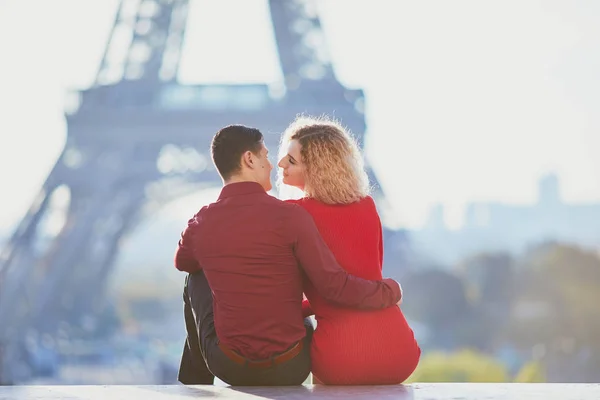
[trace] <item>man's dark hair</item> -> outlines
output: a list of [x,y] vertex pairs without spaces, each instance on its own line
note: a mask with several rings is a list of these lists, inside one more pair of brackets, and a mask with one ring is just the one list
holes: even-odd
[[228,180],[235,174],[241,170],[241,158],[244,153],[248,151],[258,155],[262,147],[263,139],[263,135],[258,129],[239,125],[230,125],[218,131],[213,138],[211,146],[211,151],[212,159],[218,172],[224,180]]

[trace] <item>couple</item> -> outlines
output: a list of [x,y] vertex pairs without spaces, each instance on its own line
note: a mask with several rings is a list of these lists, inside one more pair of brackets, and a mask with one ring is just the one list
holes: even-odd
[[[188,273],[184,290],[184,310],[187,333],[178,380],[185,384],[212,384],[215,376],[232,386],[300,385],[312,371],[315,382],[332,385],[397,384],[409,378],[420,358],[420,349],[399,307],[402,295],[400,285],[392,279],[382,279],[383,244],[381,223],[373,200],[368,194],[368,181],[357,144],[338,123],[322,119],[299,118],[286,129],[282,141],[283,156],[278,164],[283,173],[283,183],[300,189],[305,193],[301,200],[283,201],[270,196],[272,166],[260,130],[235,124],[221,129],[213,138],[211,148],[213,163],[225,183],[217,201],[201,209],[189,222],[181,236],[175,256],[175,268]],[[318,327],[313,331],[310,315],[315,315]]]

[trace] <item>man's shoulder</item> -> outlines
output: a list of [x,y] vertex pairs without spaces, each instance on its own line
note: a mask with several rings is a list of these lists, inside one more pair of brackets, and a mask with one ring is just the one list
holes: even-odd
[[303,222],[309,219],[312,221],[312,217],[304,207],[300,203],[300,201],[294,200],[282,200],[270,195],[265,196],[261,196],[260,201],[255,204],[257,210],[261,208],[268,211],[268,214],[271,219],[279,220],[292,225],[288,225],[287,229],[293,229],[296,222]]
[[312,221],[312,217],[310,214],[302,204],[301,200],[281,200],[276,198],[272,198],[272,203],[276,208],[279,212],[278,214],[286,218],[289,223],[292,223],[292,228],[295,223],[304,222],[308,220]]
[[292,204],[301,205],[304,198],[299,198],[301,199],[287,199],[283,201],[287,204]]
[[[290,215],[303,214],[305,211],[298,201],[294,200],[282,200],[270,195],[265,196],[260,196],[259,200],[255,200],[249,206],[258,208],[266,206],[268,207],[270,211],[279,211]],[[210,215],[214,212],[220,212],[228,207],[228,205],[219,201],[215,201],[201,208],[193,217],[200,220],[204,216]]]
[[194,217],[200,216],[205,213],[206,213],[213,203],[206,205],[200,208],[200,210],[194,214]]
[[312,215],[302,200],[297,200],[289,201],[285,200],[285,207],[288,224],[288,229],[294,232],[297,234],[301,232],[310,232],[317,227],[316,226]]
[[291,207],[290,208],[290,209],[297,213],[304,214],[308,215],[307,207],[308,209],[310,205],[310,199],[306,198],[301,198],[299,199],[288,199],[284,200],[284,203]]
[[288,199],[284,200],[277,200],[280,201],[283,205],[284,209],[294,215],[309,215],[304,206],[303,205],[303,199]]
[[[286,215],[303,217],[307,215],[310,216],[303,206],[302,203],[302,199],[298,200],[282,200],[270,195],[265,196],[260,196],[260,200],[251,203],[249,206],[259,208],[266,206],[268,207],[269,211],[278,211]],[[203,216],[208,216],[213,213],[219,213],[226,209],[229,205],[220,201],[216,201],[204,206],[192,217],[198,221],[201,220]]]
[[206,212],[209,207],[209,205],[205,205],[188,220],[188,227],[191,227],[198,224],[202,219]]
[[303,209],[300,205],[300,200],[296,200],[290,199],[282,200],[270,195],[267,196],[265,196],[264,201],[268,203],[271,206],[277,207],[278,209],[292,213],[295,213]]

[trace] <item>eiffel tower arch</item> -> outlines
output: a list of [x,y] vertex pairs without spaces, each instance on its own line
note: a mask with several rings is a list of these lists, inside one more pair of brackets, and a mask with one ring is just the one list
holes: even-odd
[[[66,116],[68,129],[65,147],[35,200],[0,255],[0,377],[7,381],[18,379],[18,367],[27,331],[54,335],[66,326],[80,326],[86,317],[94,314],[103,300],[104,290],[121,241],[149,211],[199,187],[221,185],[220,178],[210,163],[209,144],[213,133],[227,124],[238,123],[259,127],[265,134],[266,146],[277,149],[281,132],[298,113],[333,115],[350,128],[362,146],[365,128],[363,91],[346,89],[337,81],[324,45],[324,37],[313,0],[270,0],[269,5],[284,83],[277,89],[265,84],[217,85],[181,85],[176,81],[189,6],[187,0],[122,0],[94,85],[79,93],[79,108]],[[386,260],[396,260],[405,248],[404,235],[398,232],[386,231]],[[385,198],[370,166],[369,174],[378,206],[382,207]]]

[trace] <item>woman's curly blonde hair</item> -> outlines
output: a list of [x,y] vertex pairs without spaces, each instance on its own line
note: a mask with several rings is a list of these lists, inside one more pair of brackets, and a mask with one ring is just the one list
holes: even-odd
[[346,129],[338,122],[326,117],[317,118],[301,116],[289,125],[282,136],[281,148],[285,149],[291,140],[297,140],[301,146],[301,152],[302,162],[305,167],[305,195],[327,204],[349,204],[360,200],[369,195],[369,182],[364,166],[364,162],[357,143]]

